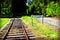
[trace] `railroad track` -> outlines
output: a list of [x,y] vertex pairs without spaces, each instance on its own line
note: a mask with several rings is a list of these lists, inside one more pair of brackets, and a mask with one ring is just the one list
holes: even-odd
[[[24,26],[24,25],[21,19],[17,18],[16,18],[12,20],[12,22],[9,27],[6,27],[2,32],[5,31],[5,32],[4,36],[1,37],[0,35],[0,40],[35,40],[35,38],[32,32],[25,29],[28,27]],[[1,31],[0,34],[1,35]],[[8,29],[7,30],[7,28],[8,28]]]

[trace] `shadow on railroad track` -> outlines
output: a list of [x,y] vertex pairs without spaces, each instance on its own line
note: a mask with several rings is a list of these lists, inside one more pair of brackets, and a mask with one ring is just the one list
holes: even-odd
[[11,15],[10,16],[8,15],[0,15],[0,18],[21,18],[23,16],[32,16],[30,15],[13,15],[15,16]]

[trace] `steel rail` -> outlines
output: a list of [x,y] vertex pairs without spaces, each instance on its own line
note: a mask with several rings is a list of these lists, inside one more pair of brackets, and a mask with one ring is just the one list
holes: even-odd
[[26,40],[29,40],[29,38],[25,28],[23,24],[22,27],[24,33],[26,37]]

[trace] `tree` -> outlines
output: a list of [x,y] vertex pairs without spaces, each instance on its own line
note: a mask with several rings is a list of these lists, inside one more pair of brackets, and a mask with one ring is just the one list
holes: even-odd
[[33,3],[29,4],[28,8],[28,12],[30,12],[32,14],[42,14],[42,11],[44,7],[44,0],[32,0],[32,2]]
[[3,0],[1,4],[1,15],[3,15],[8,16],[6,17],[12,16],[11,9],[11,0]]
[[58,17],[60,17],[60,5],[58,3],[54,3],[54,1],[52,2],[51,3],[47,5],[46,12],[46,16]]

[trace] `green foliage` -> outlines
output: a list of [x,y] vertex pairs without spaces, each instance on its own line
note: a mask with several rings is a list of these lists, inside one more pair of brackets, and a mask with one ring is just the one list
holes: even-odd
[[32,0],[32,2],[33,3],[29,4],[28,9],[28,13],[31,12],[33,14],[41,14],[42,12],[42,10],[44,6],[44,2],[41,0]]
[[1,4],[2,8],[1,9],[1,14],[6,15],[10,15],[11,13],[11,0],[4,0]]
[[[24,15],[25,15],[29,14],[27,15],[38,14],[42,14],[46,16],[51,16],[60,17],[60,9],[59,0],[53,1],[55,0],[32,0],[31,4],[28,5],[30,6],[28,6]],[[13,16],[15,14],[11,13],[12,6],[11,8],[12,3],[11,5],[12,0],[2,0],[4,1],[0,2],[1,4],[0,3],[1,7],[0,11],[1,9],[1,14],[6,15]],[[45,11],[45,9],[46,9],[46,10]]]
[[51,3],[47,5],[46,12],[47,15],[45,16],[53,16],[60,17],[60,5],[58,5],[58,3],[51,2]]
[[31,4],[30,3],[27,9],[27,14],[42,14],[46,16],[56,17],[60,17],[60,6],[58,1],[50,0],[45,0],[47,1],[43,0],[33,0]]

